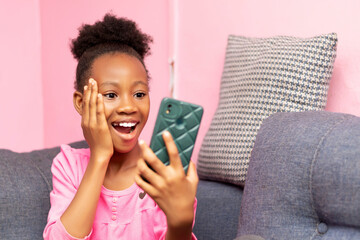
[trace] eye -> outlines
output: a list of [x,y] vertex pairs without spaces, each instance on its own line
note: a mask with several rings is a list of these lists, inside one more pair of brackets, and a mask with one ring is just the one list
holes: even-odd
[[109,99],[114,99],[117,95],[114,93],[107,93],[103,95],[105,96],[105,97]]
[[142,98],[146,96],[146,93],[142,92],[138,92],[134,94],[134,97],[137,98]]

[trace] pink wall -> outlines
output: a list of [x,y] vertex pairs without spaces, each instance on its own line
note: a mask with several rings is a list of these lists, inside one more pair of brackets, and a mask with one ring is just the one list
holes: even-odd
[[168,57],[175,58],[175,97],[201,104],[205,107],[204,119],[194,153],[195,158],[218,102],[218,94],[225,52],[227,34],[236,34],[255,37],[265,37],[277,35],[289,35],[308,37],[324,33],[337,32],[339,37],[338,54],[330,87],[327,110],[350,113],[360,116],[360,45],[358,41],[360,34],[360,2],[356,0],[308,0],[300,1],[278,0],[231,0],[219,1],[197,0],[159,0],[155,1],[139,0],[106,0],[102,1],[90,0],[66,1],[44,0],[18,0],[10,1],[0,0],[0,23],[2,34],[0,49],[2,54],[0,73],[0,87],[5,90],[0,97],[0,109],[2,114],[0,119],[0,148],[8,148],[19,151],[25,151],[38,148],[49,147],[82,139],[79,116],[73,108],[72,97],[76,63],[70,54],[69,45],[70,39],[76,36],[77,29],[81,23],[92,23],[110,10],[120,16],[125,16],[135,20],[143,30],[154,37],[153,54],[146,60],[152,77],[151,93],[152,105],[152,114],[143,135],[146,140],[150,139],[158,104],[163,96],[168,95],[169,76]]
[[319,0],[315,1],[311,0],[296,1],[282,0],[260,0],[256,1],[246,0],[207,1],[209,0],[187,1],[177,0],[179,18],[176,33],[179,38],[175,47],[176,57],[175,61],[176,85],[176,96],[203,105],[205,109],[204,118],[199,134],[198,140],[193,154],[195,161],[203,138],[210,124],[212,116],[216,110],[222,69],[224,62],[226,43],[228,34],[235,34],[252,37],[267,37],[277,35],[290,35],[302,37],[309,37],[325,33],[336,32],[339,40],[336,60],[328,98],[327,110],[332,111],[350,113],[360,116],[360,46],[359,42],[360,36],[360,1],[354,0]]
[[39,0],[16,0],[10,1],[0,0],[0,27],[1,31],[0,48],[1,57],[0,60],[0,110],[1,114],[0,121],[0,148],[6,148],[18,151],[28,151],[37,148],[43,147],[44,141],[43,118],[43,103],[41,73],[41,50],[40,25]]
[[41,0],[42,57],[42,75],[44,94],[45,147],[50,147],[65,143],[83,139],[82,131],[80,125],[80,118],[73,106],[72,98],[75,75],[76,62],[71,55],[69,48],[69,40],[77,36],[77,28],[83,23],[92,23],[102,18],[105,13],[111,11],[117,15],[129,18],[137,22],[141,29],[145,32],[153,36],[154,40],[152,47],[152,55],[147,58],[146,63],[152,78],[151,83],[151,110],[149,120],[141,137],[149,141],[157,112],[157,109],[161,99],[169,94],[168,85],[169,74],[168,67],[168,41],[169,37],[168,14],[168,5],[166,0],[151,1],[141,0],[110,0],[98,1],[94,0],[64,1],[55,1]]

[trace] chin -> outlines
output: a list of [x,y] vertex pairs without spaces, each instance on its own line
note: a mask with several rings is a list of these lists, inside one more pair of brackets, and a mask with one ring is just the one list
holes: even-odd
[[114,143],[114,151],[118,152],[116,153],[121,153],[123,154],[131,152],[137,145],[137,141],[133,142],[131,144],[117,143],[114,142],[113,145]]

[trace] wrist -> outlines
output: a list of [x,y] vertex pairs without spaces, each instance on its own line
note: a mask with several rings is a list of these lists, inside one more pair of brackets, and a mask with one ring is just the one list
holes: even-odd
[[107,167],[110,160],[111,156],[106,155],[108,154],[103,154],[100,152],[91,151],[90,156],[90,163],[93,163],[99,166]]
[[167,217],[167,224],[169,228],[178,229],[179,229],[190,226],[192,229],[192,225],[194,220],[194,211],[183,211],[180,213],[175,213],[168,216]]
[[190,239],[192,238],[192,225],[193,221],[184,221],[182,222],[178,222],[175,224],[169,224],[169,221],[168,224],[166,238],[168,240],[173,240],[177,239],[181,240]]

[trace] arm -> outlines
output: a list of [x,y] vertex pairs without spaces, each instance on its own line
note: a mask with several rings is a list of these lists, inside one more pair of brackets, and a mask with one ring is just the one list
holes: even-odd
[[[79,188],[80,183],[78,179],[82,180],[85,170],[82,174],[76,170],[85,168],[88,166],[89,158],[88,151],[79,151],[65,145],[66,146],[61,146],[61,151],[55,158],[52,165],[51,170],[53,177],[53,189],[50,194],[51,207],[48,216],[47,224],[44,230],[44,234],[43,236],[45,240],[56,239],[56,240],[65,239],[69,240],[72,239],[77,239],[74,234],[70,234],[64,226],[60,219],[60,218],[73,200]],[[86,235],[90,237],[90,234]]]
[[95,158],[91,155],[90,161],[80,185],[73,199],[68,207],[63,214],[60,219],[67,232],[71,235],[78,238],[82,238],[89,235],[92,229],[94,219],[102,185],[106,171],[107,165],[98,163]]
[[[193,239],[192,228],[194,217],[194,206],[198,180],[195,165],[191,161],[190,163],[187,176],[185,174],[177,148],[171,136],[168,132],[164,132],[163,138],[166,145],[170,160],[169,166],[165,166],[145,143],[141,142],[140,144],[143,154],[143,159],[138,162],[138,172],[135,178],[136,183],[146,192],[150,195],[163,211],[166,216],[168,226],[166,236],[166,240],[187,239]],[[155,170],[155,172],[148,167],[145,161]],[[143,180],[141,176],[147,179],[148,183]]]
[[104,180],[108,164],[113,152],[113,146],[112,141],[105,117],[102,96],[98,94],[97,84],[94,79],[90,79],[88,86],[85,86],[83,96],[77,92],[82,99],[82,103],[80,113],[82,117],[81,125],[83,130],[84,136],[90,147],[91,153],[88,166],[73,199],[60,218],[62,224],[66,232],[75,238],[83,238],[87,236],[91,233],[93,223],[95,216],[102,185]]

